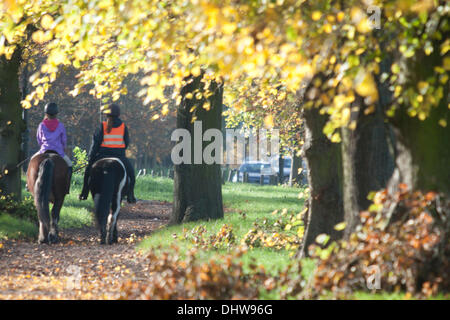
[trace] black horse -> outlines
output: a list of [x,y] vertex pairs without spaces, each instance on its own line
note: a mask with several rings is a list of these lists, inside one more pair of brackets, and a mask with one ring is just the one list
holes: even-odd
[[122,194],[126,194],[127,182],[127,177],[125,167],[121,160],[117,158],[104,158],[95,162],[92,166],[89,183],[89,187],[94,201],[96,222],[100,232],[100,240],[101,244],[108,244],[117,243],[118,239],[117,230],[117,221],[122,199]]

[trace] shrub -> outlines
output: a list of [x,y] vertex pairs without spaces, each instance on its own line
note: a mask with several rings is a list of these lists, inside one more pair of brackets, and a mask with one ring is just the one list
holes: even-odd
[[88,161],[88,158],[86,150],[84,150],[76,146],[73,150],[73,155],[74,161],[73,168],[74,172],[80,170],[87,165]]
[[397,291],[402,291],[419,296],[429,296],[434,295],[438,292],[448,292],[450,288],[450,245],[449,241],[450,221],[450,200],[443,195],[432,192],[424,194],[418,191],[412,192],[407,190],[406,185],[400,184],[398,193],[390,194],[385,190],[376,193],[373,198],[373,202],[368,211],[360,212],[361,224],[348,240],[333,243],[330,253],[320,258],[321,250],[318,246],[310,248],[312,253],[318,261],[318,265],[306,294],[310,299],[330,292],[335,296],[344,296],[355,291],[368,291],[368,284],[379,285],[378,289],[390,292]]
[[37,211],[34,205],[33,197],[26,197],[21,201],[16,201],[9,196],[0,196],[0,213],[7,213],[12,216],[16,218],[23,219],[31,222],[38,223]]

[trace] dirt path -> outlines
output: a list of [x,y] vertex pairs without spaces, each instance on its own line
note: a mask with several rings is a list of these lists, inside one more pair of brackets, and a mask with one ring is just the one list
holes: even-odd
[[39,245],[35,242],[23,241],[4,241],[3,246],[0,250],[0,299],[116,299],[119,295],[120,284],[127,280],[139,280],[145,275],[147,263],[144,254],[136,251],[136,242],[148,235],[154,230],[167,223],[170,215],[171,207],[170,203],[157,201],[139,201],[135,205],[126,204],[122,207],[118,221],[119,243],[114,245],[100,245],[98,233],[94,226],[80,229],[64,229],[60,231],[61,242],[54,245]]

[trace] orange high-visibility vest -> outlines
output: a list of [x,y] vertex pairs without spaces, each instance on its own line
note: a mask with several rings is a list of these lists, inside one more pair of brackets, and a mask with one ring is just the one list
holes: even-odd
[[107,122],[103,120],[103,133],[104,133],[102,142],[101,147],[114,148],[124,148],[126,147],[124,139],[125,129],[125,125],[123,122],[119,127],[115,128],[112,128],[110,132],[108,133],[106,132],[107,126]]

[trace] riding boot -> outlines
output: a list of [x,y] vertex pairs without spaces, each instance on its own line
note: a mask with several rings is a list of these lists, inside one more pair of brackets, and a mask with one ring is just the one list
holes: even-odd
[[130,184],[128,189],[127,202],[130,203],[136,203],[137,201],[134,194],[134,190],[135,180],[133,176],[131,176],[130,179]]
[[125,166],[126,171],[129,178],[129,186],[127,196],[127,202],[130,203],[136,203],[136,199],[134,195],[135,178],[135,174],[134,169],[130,161],[125,157],[121,159]]
[[89,181],[91,165],[89,163],[88,166],[86,168],[84,176],[82,192],[81,193],[79,196],[79,200],[85,200],[88,198],[89,192]]
[[73,168],[72,167],[68,167],[68,181],[66,194],[69,194],[70,192],[71,181],[73,170]]

